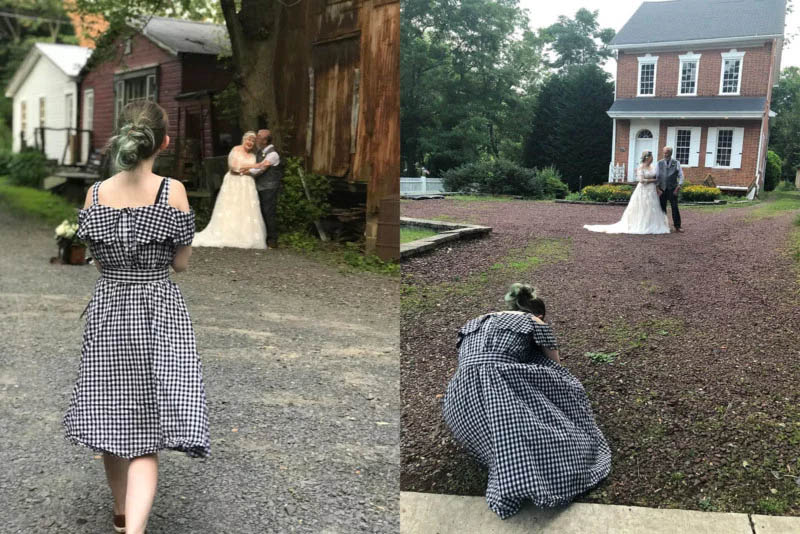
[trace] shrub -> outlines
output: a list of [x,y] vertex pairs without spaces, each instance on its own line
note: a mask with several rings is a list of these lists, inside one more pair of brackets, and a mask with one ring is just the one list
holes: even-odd
[[764,187],[766,191],[774,190],[780,179],[782,171],[782,161],[779,155],[770,149],[767,153],[765,178]]
[[534,180],[541,184],[543,192],[543,198],[549,198],[564,199],[569,192],[567,184],[562,180],[562,176],[554,166],[549,166],[537,171]]
[[785,192],[796,191],[796,188],[793,183],[784,180],[779,182],[775,189],[776,191],[781,192]]
[[13,155],[11,151],[4,149],[0,149],[0,176],[7,175],[9,174],[9,168]]
[[8,174],[12,183],[16,185],[35,188],[40,188],[45,177],[47,177],[49,172],[45,156],[37,151],[25,151],[17,154],[13,154],[8,165]]
[[32,188],[8,185],[0,183],[0,209],[6,207],[16,212],[30,215],[45,221],[55,227],[64,220],[76,220],[76,208],[63,198],[52,193]]
[[555,167],[547,167],[541,170],[527,168],[509,160],[497,159],[466,164],[443,173],[444,187],[449,191],[474,192],[495,195],[518,195],[530,198],[541,199],[564,198],[568,192],[568,188],[561,179],[561,175]]
[[593,185],[584,187],[582,193],[585,199],[596,202],[623,201],[629,200],[634,188],[628,185],[620,185],[604,184],[602,185]]
[[314,221],[322,218],[328,214],[330,210],[328,196],[331,190],[331,183],[327,177],[318,175],[304,173],[304,177],[311,199],[307,199],[300,175],[304,172],[300,158],[288,158],[283,183],[283,187],[279,197],[277,209],[278,226],[281,232],[308,231],[312,226]]
[[688,185],[680,189],[681,200],[691,202],[697,202],[712,201],[720,198],[722,193],[719,188],[699,185]]

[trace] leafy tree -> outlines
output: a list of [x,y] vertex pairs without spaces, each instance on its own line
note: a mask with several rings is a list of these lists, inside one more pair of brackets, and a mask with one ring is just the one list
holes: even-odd
[[782,156],[782,179],[793,182],[796,171],[800,166],[800,140],[796,135],[800,128],[800,67],[786,67],[782,72],[778,84],[773,90],[771,109],[776,112],[776,117],[771,119],[769,145],[769,149]]
[[535,34],[527,30],[527,16],[515,0],[410,0],[402,3],[401,28],[403,43],[401,50],[401,134],[404,165],[409,171],[418,164],[423,164],[436,174],[467,162],[502,157],[519,160],[525,126],[524,117],[530,113],[540,73],[541,41]]
[[583,8],[578,10],[573,19],[561,15],[556,23],[540,31],[541,38],[548,44],[548,50],[556,58],[547,64],[559,70],[578,65],[603,65],[607,59],[612,56],[613,52],[608,46],[615,35],[615,31],[610,28],[601,29],[597,20],[599,12]]
[[608,73],[594,63],[581,66],[574,66],[562,73],[552,75],[542,87],[525,146],[524,163],[527,167],[539,167],[555,166],[563,175],[571,190],[577,190],[580,184],[587,185],[605,182],[607,177],[609,142],[611,138],[612,122],[606,113],[613,102],[613,84]]

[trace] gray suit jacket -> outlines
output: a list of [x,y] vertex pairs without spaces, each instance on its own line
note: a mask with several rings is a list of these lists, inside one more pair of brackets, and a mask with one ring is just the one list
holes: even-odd
[[683,183],[683,176],[680,164],[675,158],[671,158],[668,162],[662,159],[658,161],[656,171],[657,187],[662,190],[675,189]]

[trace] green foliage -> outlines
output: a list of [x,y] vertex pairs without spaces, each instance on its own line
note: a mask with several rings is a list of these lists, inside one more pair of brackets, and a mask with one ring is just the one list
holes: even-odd
[[530,126],[523,153],[523,163],[529,167],[542,167],[554,165],[563,173],[571,191],[577,191],[581,182],[586,185],[598,184],[606,181],[608,169],[608,143],[612,133],[612,122],[606,113],[614,101],[614,88],[608,74],[596,65],[591,64],[569,68],[564,72],[550,77],[542,86]]
[[445,188],[450,191],[474,192],[493,195],[520,195],[528,198],[543,199],[564,198],[568,191],[566,185],[561,181],[559,172],[552,166],[541,170],[525,168],[509,160],[498,159],[467,164],[448,171],[443,176]]
[[[780,181],[775,188],[775,191],[780,192],[792,192],[797,190],[795,186],[792,182],[786,181]],[[2,172],[0,169],[0,173]]]
[[401,3],[401,134],[403,165],[408,173],[421,163],[435,175],[455,167],[484,158],[518,159],[521,153],[527,118],[532,107],[540,74],[542,41],[528,29],[527,16],[515,0],[409,0]]
[[774,89],[771,107],[778,115],[770,120],[769,149],[782,156],[782,179],[788,181],[794,181],[796,172],[800,165],[800,137],[797,136],[797,132],[800,128],[800,68],[794,66],[783,69],[778,84]]
[[713,187],[709,187],[701,185],[688,185],[680,189],[680,196],[681,200],[689,202],[709,202],[720,198],[722,194],[720,189]]
[[619,352],[606,353],[604,352],[586,352],[585,355],[587,357],[594,363],[611,363],[619,356]]
[[15,186],[0,182],[0,205],[5,206],[16,212],[30,215],[43,220],[55,227],[64,220],[74,220],[76,213],[76,207],[70,204],[63,198],[52,193],[27,187]]
[[[328,201],[328,196],[331,190],[331,184],[328,177],[304,173],[300,158],[287,158],[286,163],[286,169],[283,181],[283,188],[280,194],[277,209],[278,226],[281,232],[306,231],[310,229],[315,221],[327,215],[330,209]],[[301,174],[305,180],[311,200],[307,199],[302,181]]]
[[765,180],[764,187],[766,191],[774,190],[781,178],[782,170],[782,161],[779,155],[770,149],[767,153]]
[[4,176],[9,174],[9,166],[13,157],[13,153],[9,149],[5,149],[0,147],[0,176]]
[[609,58],[613,56],[613,52],[608,46],[615,35],[615,31],[610,28],[600,29],[598,21],[598,10],[592,11],[582,8],[576,12],[574,20],[562,15],[555,24],[541,30],[540,35],[548,45],[549,50],[556,56],[556,60],[548,64],[557,69],[567,68],[577,65],[602,65]]
[[28,150],[17,154],[13,154],[7,166],[9,178],[13,184],[35,188],[41,187],[44,178],[48,176],[49,172],[45,156],[39,152],[34,150]]
[[429,228],[410,226],[401,226],[400,231],[400,240],[401,244],[411,242],[436,235],[437,231]]
[[593,185],[584,187],[582,191],[583,199],[595,202],[607,202],[614,201],[621,202],[629,200],[633,192],[633,186],[625,185],[603,184],[605,185]]

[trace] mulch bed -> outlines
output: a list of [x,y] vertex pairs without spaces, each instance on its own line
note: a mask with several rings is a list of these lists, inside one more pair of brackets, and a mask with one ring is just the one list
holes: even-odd
[[[523,201],[466,203],[449,200],[403,203],[403,216],[470,222],[495,228],[489,237],[458,243],[403,263],[403,308],[401,322],[402,490],[481,495],[486,487],[485,473],[455,444],[441,418],[441,398],[457,364],[456,332],[467,319],[503,307],[502,296],[511,281],[533,282],[548,305],[548,318],[559,337],[564,364],[582,381],[592,402],[597,420],[613,448],[613,465],[610,477],[580,501],[660,507],[800,515],[800,311],[796,269],[785,248],[795,212],[764,219],[746,218],[751,209],[682,210],[685,233],[655,236],[610,235],[587,232],[581,226],[616,222],[624,209]],[[537,249],[535,243],[554,244],[566,254],[560,261],[518,261]],[[619,353],[613,363],[596,363],[584,355],[588,352]]]

